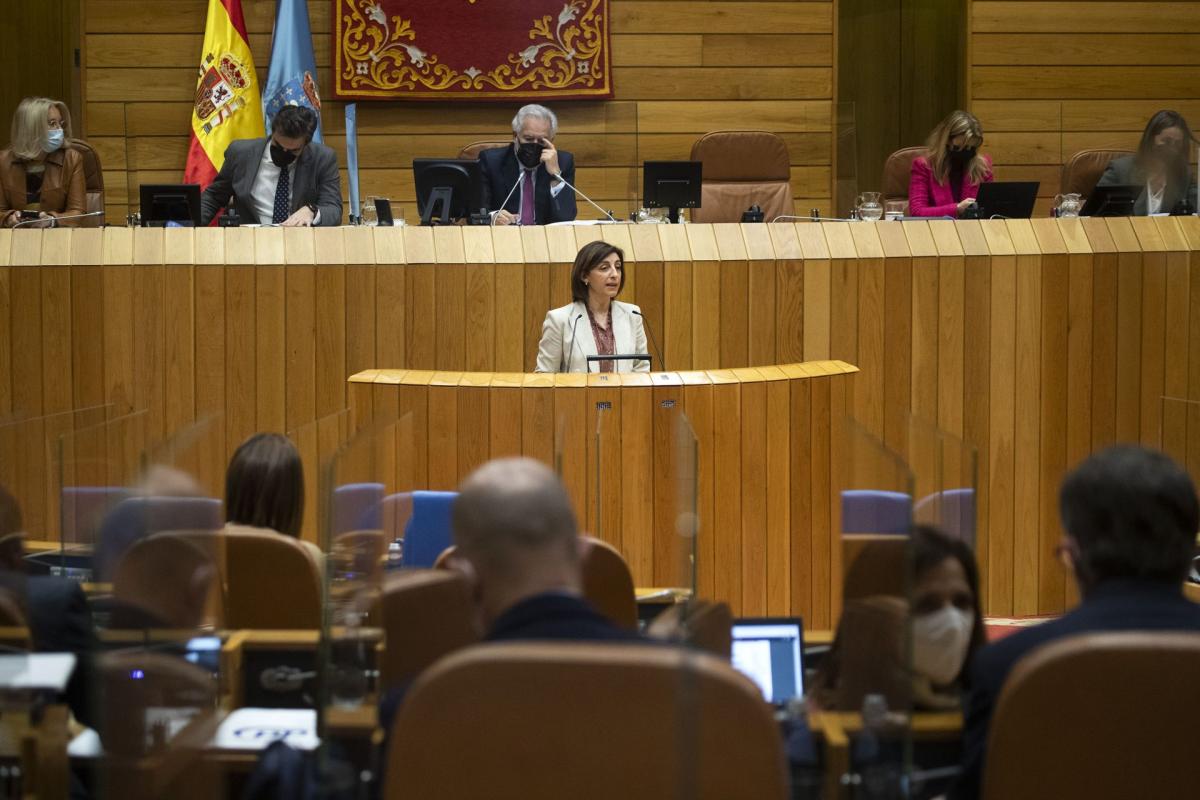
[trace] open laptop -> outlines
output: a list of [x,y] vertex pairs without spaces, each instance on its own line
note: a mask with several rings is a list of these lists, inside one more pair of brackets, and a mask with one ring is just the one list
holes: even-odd
[[977,198],[978,219],[1004,218],[1021,219],[1030,218],[1034,209],[1040,183],[1036,181],[1030,182],[991,182],[981,184]]
[[767,701],[778,706],[786,704],[790,699],[804,694],[803,627],[801,619],[797,617],[743,618],[735,620],[732,629],[732,665],[758,685]]

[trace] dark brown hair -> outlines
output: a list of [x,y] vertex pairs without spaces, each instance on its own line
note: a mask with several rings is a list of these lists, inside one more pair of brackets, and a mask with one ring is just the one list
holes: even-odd
[[594,241],[583,246],[579,251],[574,262],[571,275],[572,298],[576,301],[586,303],[588,292],[584,279],[588,273],[610,255],[616,253],[621,263],[621,279],[619,291],[624,289],[625,281],[624,258],[623,251],[614,245],[601,241]]
[[287,437],[272,433],[258,433],[241,444],[231,459],[226,476],[226,518],[228,522],[266,528],[295,537],[299,537],[304,508],[304,487],[302,463],[297,449]]
[[1176,111],[1170,110],[1160,110],[1153,115],[1147,124],[1142,135],[1138,148],[1138,155],[1143,158],[1149,155],[1155,148],[1154,140],[1161,132],[1170,128],[1179,128],[1183,134],[1185,151],[1184,156],[1185,163],[1190,159],[1186,148],[1192,143],[1196,141],[1188,124],[1184,117]]

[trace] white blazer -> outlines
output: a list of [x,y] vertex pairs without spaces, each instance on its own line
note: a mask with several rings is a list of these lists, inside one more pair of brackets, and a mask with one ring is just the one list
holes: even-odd
[[[536,372],[565,372],[582,373],[599,371],[599,363],[587,361],[587,356],[599,355],[584,303],[576,301],[568,305],[548,311],[544,321],[536,368]],[[648,353],[646,336],[639,306],[613,300],[610,321],[614,334],[615,355]],[[650,372],[649,361],[618,360],[613,362],[616,372]]]

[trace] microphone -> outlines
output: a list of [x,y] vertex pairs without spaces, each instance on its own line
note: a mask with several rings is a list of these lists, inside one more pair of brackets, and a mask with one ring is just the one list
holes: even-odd
[[632,313],[638,316],[642,319],[644,328],[647,332],[658,356],[660,360],[660,371],[667,371],[664,359],[663,360],[662,352],[658,345],[656,340],[653,336],[652,331],[647,320],[639,310],[633,310]]
[[58,221],[93,217],[103,215],[105,211],[94,211],[80,214],[56,217],[28,219],[20,222],[12,226],[13,230],[24,225],[29,225],[46,222],[52,220],[57,224]]
[[565,180],[560,172],[552,176],[561,181],[603,214],[612,222],[619,222],[611,213],[602,208],[581,191]]
[[265,690],[278,693],[293,692],[301,689],[305,681],[315,678],[318,674],[313,671],[303,671],[297,668],[289,666],[279,666],[271,668],[264,669],[260,675],[260,685]]
[[519,172],[517,180],[502,203],[501,203],[497,212],[491,214],[491,220],[490,225],[495,226],[495,219],[499,210],[504,210],[507,203],[516,189],[521,184],[522,178],[519,169]]
[[566,372],[570,372],[571,361],[576,344],[575,335],[575,330],[576,326],[584,314],[580,313],[575,318],[572,324],[571,331],[571,337],[572,341],[571,348],[569,351],[566,367]]

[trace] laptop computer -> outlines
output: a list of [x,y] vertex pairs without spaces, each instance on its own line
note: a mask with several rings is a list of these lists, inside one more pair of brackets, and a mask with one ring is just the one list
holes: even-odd
[[767,701],[781,707],[794,697],[804,696],[803,627],[801,619],[797,617],[781,618],[743,618],[735,620],[732,629],[732,665],[757,684]]
[[1080,214],[1082,216],[1111,217],[1133,215],[1134,205],[1137,199],[1144,190],[1144,187],[1135,185],[1107,185],[1096,186],[1088,196]]
[[1004,218],[1025,219],[1031,217],[1036,200],[1040,183],[1036,181],[1030,182],[993,182],[981,184],[977,198],[977,219]]

